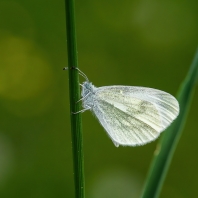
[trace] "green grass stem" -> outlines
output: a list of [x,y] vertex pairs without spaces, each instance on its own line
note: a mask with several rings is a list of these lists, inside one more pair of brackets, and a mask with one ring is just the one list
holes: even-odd
[[145,184],[141,198],[158,198],[164,181],[174,153],[175,149],[180,137],[186,121],[188,112],[191,102],[198,76],[198,49],[194,58],[194,59],[186,77],[180,87],[177,98],[179,102],[180,106],[180,113],[178,117],[174,122],[163,134],[160,140],[154,155]]
[[66,17],[67,39],[68,66],[69,80],[70,103],[71,128],[72,143],[73,159],[74,172],[75,192],[75,197],[78,198],[84,198],[85,193],[84,178],[84,164],[83,149],[82,126],[81,119],[81,115],[80,113],[76,114],[72,114],[72,112],[78,112],[80,109],[80,103],[75,102],[79,100],[80,96],[79,81],[78,70],[74,69],[78,67],[77,46],[76,36],[75,19],[75,4],[74,0],[65,0]]

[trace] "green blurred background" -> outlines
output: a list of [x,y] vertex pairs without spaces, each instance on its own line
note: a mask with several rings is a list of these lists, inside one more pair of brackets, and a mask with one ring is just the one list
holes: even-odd
[[[0,0],[0,198],[64,198],[62,197],[73,198],[74,194],[70,123],[69,112],[68,72],[61,69],[67,65],[65,18],[64,1],[36,0],[32,1],[20,0]],[[152,87],[163,90],[175,95],[191,64],[198,42],[198,16],[197,1],[193,0],[187,1],[127,0],[123,1],[113,0],[85,0],[76,2],[76,9],[79,67],[96,86],[111,85],[128,85]],[[104,130],[90,112],[84,112],[83,117],[83,129],[85,164],[86,198],[138,198],[156,146],[157,141],[141,147],[122,147],[116,148],[106,134]],[[195,93],[186,126],[177,148],[161,194],[161,198],[173,197],[175,198],[198,197],[198,160],[197,156],[198,148],[198,127],[197,123],[198,111],[198,93]]]

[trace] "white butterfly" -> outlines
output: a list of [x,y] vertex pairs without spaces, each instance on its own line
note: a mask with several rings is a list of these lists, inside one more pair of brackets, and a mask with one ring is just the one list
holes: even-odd
[[160,134],[163,131],[168,127],[179,114],[179,105],[176,99],[171,95],[165,92],[158,90],[150,88],[131,86],[106,86],[97,88],[90,82],[84,73],[79,70],[80,74],[85,77],[86,81],[81,85],[82,87],[81,98],[84,109],[79,112],[83,112],[87,110],[91,110],[98,119],[117,148],[119,145],[128,146],[133,146],[142,145],[152,141],[156,139]]

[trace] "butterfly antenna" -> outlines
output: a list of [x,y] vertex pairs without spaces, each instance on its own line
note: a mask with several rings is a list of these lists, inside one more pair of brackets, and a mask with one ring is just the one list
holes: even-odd
[[[74,69],[78,70],[79,74],[87,80],[85,81],[89,81],[88,77],[78,68],[74,67]],[[64,67],[63,70],[68,70],[68,67]]]

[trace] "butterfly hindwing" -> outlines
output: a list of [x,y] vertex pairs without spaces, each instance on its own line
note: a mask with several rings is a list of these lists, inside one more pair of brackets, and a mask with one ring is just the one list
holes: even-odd
[[171,122],[175,119],[178,114],[179,108],[178,104],[175,98],[169,94],[159,90],[148,88],[139,87],[119,86],[109,86],[98,88],[95,94],[94,99],[94,108],[92,109],[94,113],[102,125],[106,130],[108,134],[117,147],[119,144],[124,145],[128,145],[132,146],[145,144],[146,143],[152,141],[157,138],[162,131],[169,126]]

